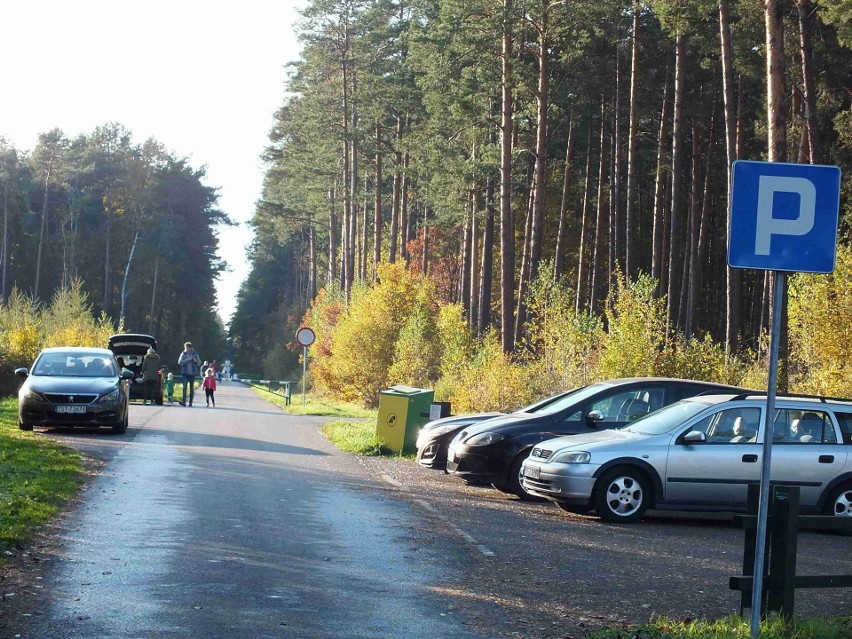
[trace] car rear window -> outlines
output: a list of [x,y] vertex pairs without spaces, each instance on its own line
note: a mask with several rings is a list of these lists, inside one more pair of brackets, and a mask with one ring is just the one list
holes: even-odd
[[836,412],[835,414],[841,429],[844,444],[852,444],[852,413],[844,413]]

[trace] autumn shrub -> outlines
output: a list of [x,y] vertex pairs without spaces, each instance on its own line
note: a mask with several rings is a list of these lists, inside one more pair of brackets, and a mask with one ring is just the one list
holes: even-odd
[[539,275],[531,284],[528,305],[529,318],[527,328],[527,336],[523,345],[530,372],[537,381],[536,385],[553,394],[569,389],[586,385],[597,373],[596,369],[601,340],[604,336],[600,320],[587,312],[575,310],[575,293],[567,284],[565,279],[555,280],[552,264],[544,264]]
[[733,385],[740,385],[749,371],[745,363],[738,358],[727,355],[723,344],[714,341],[711,335],[707,334],[703,336],[687,338],[679,335],[669,341],[663,354],[660,368],[656,374],[669,377],[700,380]]
[[789,284],[789,310],[790,386],[793,391],[847,397],[852,396],[852,365],[848,359],[852,348],[852,250],[842,246],[838,250],[835,273],[827,275],[800,274],[791,278]]
[[597,369],[597,378],[602,379],[657,375],[663,368],[663,353],[666,343],[667,330],[665,300],[653,297],[656,283],[652,277],[642,274],[634,281],[628,281],[620,275],[616,280],[615,286],[607,302],[607,330],[601,341],[601,351]]
[[22,366],[29,366],[42,348],[57,346],[89,346],[106,348],[108,337],[116,332],[116,328],[104,314],[96,318],[80,281],[75,281],[69,288],[57,290],[49,305],[43,306],[27,295],[17,290],[13,290],[6,305],[0,306],[0,394],[11,394],[19,385],[13,376],[13,369]]
[[472,358],[468,359],[453,374],[454,383],[451,389],[447,386],[441,386],[441,397],[451,402],[455,414],[492,411],[511,412],[522,406],[529,404],[542,396],[542,389],[528,366],[503,353],[499,338],[495,332],[489,331],[472,352]]
[[[378,267],[379,283],[351,296],[347,311],[342,313],[331,337],[330,353],[323,364],[323,383],[334,396],[350,401],[356,401],[371,407],[377,403],[379,391],[388,386],[390,369],[394,362],[397,341],[402,330],[416,306],[418,289],[424,284],[422,277],[412,273],[399,264],[383,264]],[[322,356],[316,354],[315,361]]]
[[423,277],[422,284],[417,292],[411,313],[401,330],[395,345],[393,361],[388,372],[388,381],[389,385],[400,384],[424,388],[433,388],[439,376],[441,353],[441,348],[433,299],[435,294],[434,286]]

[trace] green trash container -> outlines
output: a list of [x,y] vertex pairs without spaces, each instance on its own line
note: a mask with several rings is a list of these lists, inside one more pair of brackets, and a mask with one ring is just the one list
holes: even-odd
[[391,450],[403,454],[413,453],[416,449],[416,441],[419,429],[429,420],[430,406],[434,397],[434,391],[430,389],[422,389],[398,385],[380,392],[378,418],[376,432],[377,437]]

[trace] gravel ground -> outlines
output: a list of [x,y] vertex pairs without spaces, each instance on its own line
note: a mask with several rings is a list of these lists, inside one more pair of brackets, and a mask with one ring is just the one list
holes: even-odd
[[[436,592],[453,602],[446,612],[494,637],[576,638],[595,628],[636,624],[662,614],[679,619],[723,617],[737,610],[738,594],[727,588],[729,576],[741,573],[743,532],[730,527],[730,516],[654,513],[635,525],[601,524],[595,517],[566,514],[551,504],[523,502],[489,488],[472,486],[438,471],[422,468],[413,461],[396,458],[360,457],[360,461],[371,475],[382,482],[388,494],[414,504],[424,517],[411,525],[412,545],[423,547],[425,558],[444,545],[466,545],[469,553],[453,571],[464,575],[435,587]],[[61,554],[61,539],[53,535],[62,522],[62,514],[43,529],[30,546],[9,557],[0,574],[0,637],[12,636],[3,632],[6,620],[35,597],[44,566]],[[852,574],[852,538],[814,533],[800,534],[798,574]],[[798,590],[795,610],[802,615],[852,615],[852,591],[840,589]],[[87,471],[95,474],[102,462],[88,458]],[[84,498],[85,488],[75,503]]]
[[[739,593],[728,589],[728,577],[741,573],[743,532],[730,526],[730,515],[718,515],[653,512],[636,525],[604,524],[592,516],[569,515],[550,503],[527,503],[489,488],[466,485],[463,481],[404,459],[365,457],[360,460],[373,475],[384,480],[398,497],[421,505],[437,530],[447,535],[467,535],[473,560],[468,564],[464,583],[446,585],[457,593],[459,601],[486,601],[500,603],[508,619],[502,628],[493,628],[495,636],[539,637],[543,639],[581,636],[587,629],[638,623],[660,615],[683,619],[723,617],[737,610]],[[797,574],[852,574],[852,538],[819,533],[800,533]],[[799,590],[796,596],[796,613],[803,615],[852,615],[852,592],[843,589]],[[478,546],[483,546],[494,554],[487,557]]]

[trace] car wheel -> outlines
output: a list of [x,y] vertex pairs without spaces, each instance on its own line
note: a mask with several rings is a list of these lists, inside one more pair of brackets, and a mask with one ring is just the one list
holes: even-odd
[[529,451],[525,451],[517,456],[509,470],[508,481],[508,492],[514,494],[522,500],[527,501],[541,502],[546,500],[543,498],[529,494],[523,487],[521,475],[521,467]]
[[573,514],[585,514],[589,512],[592,508],[587,505],[581,505],[569,504],[561,502],[555,502],[558,507],[565,512]]
[[119,424],[114,425],[112,428],[113,432],[117,434],[123,434],[127,431],[129,424],[129,418],[127,412],[123,421]]
[[18,426],[21,431],[31,431],[33,430],[33,426],[32,424],[28,424],[18,421]]
[[[852,483],[846,483],[837,487],[830,493],[829,497],[824,506],[824,514],[829,516],[833,515],[839,517],[852,517]],[[848,536],[852,535],[852,531],[844,530],[838,530],[837,534]]]
[[649,506],[650,496],[647,479],[644,474],[636,469],[627,467],[618,467],[607,472],[597,481],[594,502],[594,507],[599,517],[606,521],[620,523],[631,523],[640,519]]

